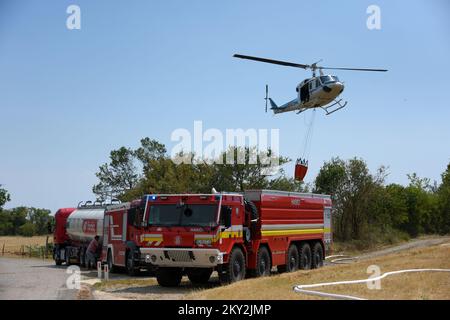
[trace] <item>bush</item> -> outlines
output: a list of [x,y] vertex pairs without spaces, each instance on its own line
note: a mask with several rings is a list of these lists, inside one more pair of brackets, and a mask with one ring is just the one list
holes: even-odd
[[19,227],[19,234],[26,237],[31,237],[35,234],[36,228],[34,224],[30,222],[26,222],[26,223]]

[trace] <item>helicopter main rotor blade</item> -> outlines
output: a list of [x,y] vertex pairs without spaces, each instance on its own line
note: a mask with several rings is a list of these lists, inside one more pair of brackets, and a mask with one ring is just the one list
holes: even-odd
[[321,69],[336,70],[342,70],[359,71],[368,71],[385,72],[389,70],[385,69],[376,69],[358,68],[344,68],[326,67],[317,67],[317,69]]
[[234,54],[233,57],[238,58],[251,60],[268,63],[286,66],[301,68],[306,69],[311,67],[310,65],[293,63],[284,61],[269,59],[251,56],[236,54]]

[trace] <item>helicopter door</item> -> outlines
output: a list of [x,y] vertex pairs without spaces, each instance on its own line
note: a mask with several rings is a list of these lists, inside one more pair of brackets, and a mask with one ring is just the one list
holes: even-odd
[[307,83],[303,85],[300,90],[300,99],[302,103],[308,102],[309,100],[310,95],[309,84]]

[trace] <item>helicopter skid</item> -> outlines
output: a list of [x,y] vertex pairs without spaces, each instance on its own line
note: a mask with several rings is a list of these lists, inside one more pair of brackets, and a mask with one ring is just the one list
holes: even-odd
[[[326,115],[329,115],[343,108],[347,105],[347,101],[345,101],[342,105],[341,103],[342,99],[334,101],[336,102],[326,107],[321,107],[326,113]],[[331,108],[336,105],[340,106],[330,111],[328,110]]]

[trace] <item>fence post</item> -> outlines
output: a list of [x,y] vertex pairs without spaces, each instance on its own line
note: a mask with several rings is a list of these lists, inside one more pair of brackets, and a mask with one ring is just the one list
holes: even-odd
[[29,256],[31,259],[32,253],[32,249],[30,244],[29,249]]
[[108,281],[109,279],[109,271],[108,264],[105,264],[104,267],[104,277],[105,281]]
[[21,252],[21,257],[24,257],[24,245],[22,245],[21,247],[21,251],[20,254]]
[[48,240],[49,236],[47,235],[46,239],[45,250],[45,259],[47,259],[48,255]]
[[4,255],[5,249],[5,243],[3,243],[2,252],[2,257]]
[[97,270],[98,274],[97,276],[100,280],[102,277],[102,263],[103,262],[99,261],[97,263]]

